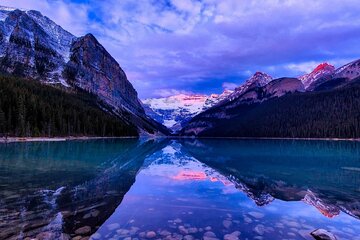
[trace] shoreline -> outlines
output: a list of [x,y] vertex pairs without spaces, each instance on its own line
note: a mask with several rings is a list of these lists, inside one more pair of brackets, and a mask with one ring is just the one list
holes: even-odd
[[286,137],[196,137],[195,140],[196,138],[201,139],[230,139],[249,140],[294,140],[313,141],[360,141],[360,138],[300,138],[294,137],[296,138]]
[[25,142],[60,142],[64,141],[83,140],[91,140],[110,139],[126,139],[139,138],[137,137],[130,136],[122,137],[89,137],[83,136],[85,137],[9,137],[6,139],[2,137],[1,139],[0,137],[0,144],[2,143],[6,143]]
[[[285,138],[267,137],[203,137],[181,136],[153,136],[150,138],[158,138],[181,139],[221,139],[254,140],[288,140],[311,141],[360,141],[360,138],[289,138],[283,137]],[[64,141],[85,140],[91,140],[112,139],[127,139],[142,138],[140,137],[131,136],[117,137],[89,137],[85,136],[81,137],[73,137],[68,137],[9,137],[6,139],[3,137],[0,138],[0,143],[29,142],[60,142]]]

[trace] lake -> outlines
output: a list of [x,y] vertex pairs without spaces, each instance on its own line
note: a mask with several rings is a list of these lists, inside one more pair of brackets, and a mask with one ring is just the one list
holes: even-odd
[[0,239],[90,239],[182,239],[186,240],[199,239],[211,240],[220,239],[231,240],[242,239],[315,239],[309,234],[317,229],[325,229],[340,239],[360,239],[360,142],[346,141],[255,140],[211,139],[108,139],[102,140],[0,144]]

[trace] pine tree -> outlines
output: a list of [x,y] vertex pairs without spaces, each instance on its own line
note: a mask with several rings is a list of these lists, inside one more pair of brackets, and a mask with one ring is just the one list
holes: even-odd
[[24,98],[22,94],[20,94],[18,98],[18,114],[17,118],[18,122],[18,135],[20,136],[24,136],[25,134],[26,129],[26,124],[25,107]]
[[5,134],[5,130],[6,122],[5,113],[3,112],[1,102],[0,103],[0,135],[4,135]]

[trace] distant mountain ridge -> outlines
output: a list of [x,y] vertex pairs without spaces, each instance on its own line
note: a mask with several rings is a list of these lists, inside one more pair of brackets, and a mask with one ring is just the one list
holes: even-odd
[[134,88],[128,80],[126,75],[117,62],[96,39],[91,33],[81,37],[76,37],[59,26],[51,20],[37,11],[29,11],[0,7],[0,72],[22,77],[35,79],[43,83],[58,86],[65,89],[74,89],[79,88],[95,95],[106,104],[110,106],[110,113],[126,121],[133,122],[138,128],[140,134],[168,134],[167,129],[147,116]]
[[360,137],[358,113],[360,115],[360,100],[358,95],[360,90],[360,59],[337,69],[327,63],[321,64],[310,73],[298,78],[281,78],[273,80],[266,78],[268,83],[262,86],[257,82],[250,84],[251,79],[257,79],[257,73],[242,86],[236,89],[227,99],[199,114],[189,121],[180,131],[181,135],[236,137],[342,137]]
[[[358,64],[357,60],[338,69],[328,63],[322,63],[315,67],[313,71],[298,78],[282,78],[274,79],[269,75],[263,72],[257,72],[233,91],[226,91],[220,95],[213,94],[209,96],[201,95],[176,95],[165,98],[153,99],[145,99],[143,101],[147,114],[157,121],[164,124],[175,132],[179,131],[183,127],[188,128],[192,121],[191,119],[199,115],[205,115],[207,110],[216,109],[230,109],[242,104],[247,104],[260,103],[268,100],[274,98],[297,92],[307,92],[323,90],[346,84],[348,80],[359,75]],[[207,117],[224,118],[230,118],[220,111],[215,114],[213,113]],[[197,100],[192,103],[186,101],[187,98],[192,98]],[[204,99],[206,99],[208,104],[204,103]]]
[[151,98],[142,100],[147,115],[151,117],[169,128],[173,131],[180,130],[183,125],[193,117],[211,107],[215,105],[226,98],[234,91],[226,90],[221,94],[202,95],[198,94],[181,94],[168,97],[160,98]]

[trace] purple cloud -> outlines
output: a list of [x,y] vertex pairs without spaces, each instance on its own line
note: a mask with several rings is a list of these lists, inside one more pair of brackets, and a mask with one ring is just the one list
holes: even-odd
[[354,59],[360,58],[360,48],[356,47],[360,39],[360,6],[356,0],[303,1],[279,0],[256,1],[252,0],[164,0],[160,1],[144,0],[133,1],[129,0],[111,0],[107,1],[83,0],[59,0],[55,1],[43,0],[32,1],[24,0],[2,0],[3,5],[39,10],[76,35],[82,35],[91,31],[119,62],[138,91],[141,98],[164,95],[179,92],[193,92],[210,93],[214,91],[221,92],[223,87],[229,88],[241,83],[254,71],[264,71],[276,77],[285,76],[297,76],[311,70],[316,64],[326,61],[339,66]]

